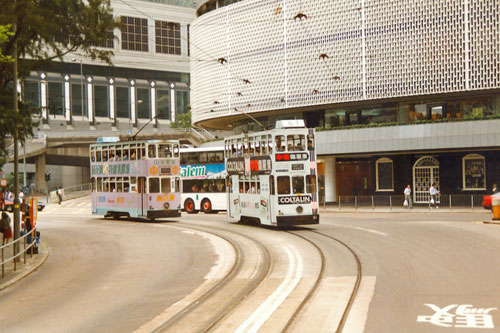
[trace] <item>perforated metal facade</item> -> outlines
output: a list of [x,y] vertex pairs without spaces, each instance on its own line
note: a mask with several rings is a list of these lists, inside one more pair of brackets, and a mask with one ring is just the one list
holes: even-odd
[[431,1],[423,0],[394,1],[312,0],[245,0],[207,13],[195,20],[191,27],[191,50],[192,106],[194,123],[202,123],[222,117],[267,111],[334,104],[338,103],[496,88],[500,88],[500,2],[496,0]]

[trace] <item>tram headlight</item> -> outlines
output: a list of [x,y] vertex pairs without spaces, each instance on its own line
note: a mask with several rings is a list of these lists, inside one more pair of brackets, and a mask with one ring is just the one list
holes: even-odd
[[169,209],[169,203],[167,202],[165,202],[163,206],[164,206],[165,209]]
[[302,206],[298,206],[296,209],[296,212],[300,214],[301,213],[303,212],[303,207]]

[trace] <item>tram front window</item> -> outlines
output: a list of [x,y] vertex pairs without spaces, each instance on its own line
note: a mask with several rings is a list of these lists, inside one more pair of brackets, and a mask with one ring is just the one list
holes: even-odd
[[306,178],[306,185],[307,193],[316,193],[316,176],[314,175],[307,175]]
[[171,193],[171,179],[169,178],[161,178],[161,192],[164,193]]
[[288,176],[278,176],[277,179],[277,187],[278,193],[279,195],[286,194],[290,194],[290,177]]
[[302,193],[304,193],[304,177],[302,176],[296,176],[292,177],[292,186],[293,194]]

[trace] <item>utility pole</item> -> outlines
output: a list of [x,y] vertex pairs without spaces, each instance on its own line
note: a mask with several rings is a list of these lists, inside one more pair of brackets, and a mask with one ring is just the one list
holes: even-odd
[[[13,204],[14,208],[14,241],[20,237],[20,214],[19,191],[19,180],[18,176],[19,170],[19,165],[18,138],[19,134],[17,124],[15,124],[14,137],[14,195],[15,195]],[[17,41],[17,38],[15,38],[13,46],[13,60],[14,58],[13,67],[13,102],[14,112],[18,113],[18,102],[17,85],[18,77],[17,73],[18,69]],[[16,243],[14,250],[16,256],[19,252],[19,243]],[[12,26],[13,32],[15,34],[17,30],[17,22],[14,22]],[[18,261],[21,259],[18,257],[14,260]],[[13,18],[16,20],[16,17]]]

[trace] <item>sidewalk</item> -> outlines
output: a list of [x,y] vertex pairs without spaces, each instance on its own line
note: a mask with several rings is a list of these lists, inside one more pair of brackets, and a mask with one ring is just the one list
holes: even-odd
[[320,205],[320,213],[353,213],[357,212],[362,213],[433,213],[431,214],[440,213],[488,213],[492,215],[491,211],[487,210],[482,207],[454,207],[440,206],[436,210],[436,208],[431,209],[426,206],[420,206],[414,207],[410,209],[402,207],[376,206],[375,207],[369,206],[353,207],[355,206],[344,206],[340,207],[337,205],[325,205],[327,206]]
[[[5,289],[29,275],[43,264],[47,258],[49,254],[48,249],[41,241],[38,245],[39,253],[32,256],[27,253],[26,256],[26,264],[24,264],[24,257],[20,255],[20,261],[16,265],[16,271],[14,271],[14,262],[12,261],[5,264],[4,271],[4,276],[5,277],[1,278],[1,264],[0,267],[0,291]],[[12,256],[12,246],[4,250],[4,257],[6,258]]]

